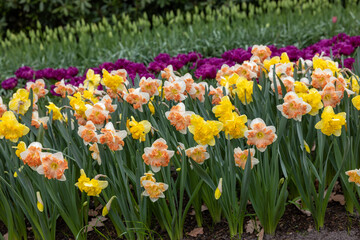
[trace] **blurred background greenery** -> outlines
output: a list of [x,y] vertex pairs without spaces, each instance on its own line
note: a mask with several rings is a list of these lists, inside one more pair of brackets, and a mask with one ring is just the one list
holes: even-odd
[[[28,31],[35,28],[37,24],[51,28],[73,24],[78,20],[84,19],[85,23],[96,23],[101,21],[103,17],[110,19],[113,15],[117,17],[123,14],[127,14],[132,21],[142,17],[145,12],[151,22],[153,15],[165,17],[167,12],[187,11],[191,14],[195,12],[195,7],[200,11],[204,11],[205,8],[218,9],[223,6],[227,7],[229,6],[240,5],[240,11],[249,15],[253,12],[258,14],[275,10],[280,11],[286,9],[290,11],[297,11],[307,9],[311,9],[315,12],[320,11],[319,7],[326,7],[327,5],[339,2],[335,0],[271,0],[177,0],[1,0],[0,5],[1,18],[0,21],[0,33],[10,30],[14,32],[24,31]],[[348,5],[357,4],[358,0],[351,1],[347,0],[341,0],[341,5],[346,8]]]

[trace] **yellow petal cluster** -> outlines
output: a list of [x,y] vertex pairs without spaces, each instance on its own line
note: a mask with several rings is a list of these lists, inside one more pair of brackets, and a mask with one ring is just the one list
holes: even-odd
[[17,150],[16,149],[15,154],[18,155],[16,156],[20,158],[20,154],[25,151],[27,147],[26,146],[25,142],[21,141],[20,141],[16,148]]
[[61,113],[61,108],[57,107],[54,103],[50,102],[51,103],[47,106],[46,107],[49,111],[49,115],[52,110],[53,114],[53,118],[51,119],[56,120],[61,120],[59,121],[63,120],[63,115]]
[[325,60],[316,56],[316,57],[313,58],[313,68],[315,69],[320,68],[321,70],[330,69],[333,73],[334,75],[334,77],[336,72],[339,73],[339,70],[336,65],[335,62],[329,60]]
[[352,99],[352,102],[354,106],[357,110],[360,110],[360,95],[357,96]]
[[81,93],[79,91],[72,96],[68,96],[68,97],[70,101],[70,105],[76,113],[80,116],[85,117],[85,112],[87,109],[85,105],[85,103],[82,99]]
[[29,128],[24,125],[19,123],[16,118],[13,112],[9,111],[6,111],[0,119],[0,139],[5,137],[5,139],[8,139],[13,142],[17,142],[19,138],[25,135],[29,132]]
[[328,136],[332,135],[333,133],[336,137],[341,135],[341,129],[344,124],[345,126],[346,120],[346,113],[344,112],[340,112],[342,113],[335,114],[332,107],[330,106],[326,106],[321,116],[321,121],[318,122],[315,126],[316,129],[320,129],[322,133]]
[[217,121],[205,121],[201,116],[194,114],[191,117],[191,124],[188,128],[190,132],[194,135],[194,139],[198,144],[203,145],[207,145],[214,146],[215,144],[215,138],[213,137],[217,136],[222,129],[223,128],[223,124],[221,122]]
[[253,93],[253,82],[251,81],[249,81],[245,78],[239,78],[236,83],[236,89],[233,90],[233,93],[236,94],[239,99],[243,104],[247,104],[253,101],[252,97]]
[[25,89],[19,89],[13,94],[12,98],[9,103],[9,109],[19,114],[24,115],[28,110],[31,105],[31,101],[29,98],[29,92]]
[[228,96],[225,96],[221,99],[220,103],[212,108],[212,111],[215,115],[221,121],[228,119],[232,117],[232,110],[236,109],[235,108],[231,102]]
[[124,90],[124,81],[123,77],[122,77],[118,75],[111,75],[107,70],[103,69],[103,78],[101,82],[104,85],[108,88],[110,88],[112,91],[117,92],[117,90]]
[[95,70],[89,69],[86,74],[86,80],[84,81],[84,85],[90,92],[94,92],[94,91],[98,86],[100,82],[100,78],[101,79],[99,74],[95,74],[94,71]]
[[151,128],[151,124],[149,121],[145,120],[138,122],[135,120],[133,116],[131,116],[131,121],[129,121],[129,130],[132,135],[133,140],[134,139],[138,139],[141,141],[139,142],[145,141],[146,137],[146,134],[150,132]]
[[240,138],[244,137],[244,133],[248,130],[247,126],[245,125],[247,122],[247,116],[245,115],[240,115],[240,117],[237,113],[233,112],[232,114],[232,118],[228,119],[227,120],[223,122],[223,131],[225,132],[225,136],[230,139],[236,138]]
[[83,169],[81,169],[80,172],[81,173],[80,177],[75,185],[76,186],[78,187],[81,192],[86,192],[88,196],[99,196],[99,195],[103,189],[104,189],[108,186],[108,182],[95,179],[91,179],[87,177]]
[[317,115],[320,109],[323,108],[322,98],[319,92],[314,88],[313,88],[309,90],[309,93],[299,93],[298,96],[302,98],[304,101],[305,102],[309,104],[312,108],[309,113],[309,114],[313,116]]

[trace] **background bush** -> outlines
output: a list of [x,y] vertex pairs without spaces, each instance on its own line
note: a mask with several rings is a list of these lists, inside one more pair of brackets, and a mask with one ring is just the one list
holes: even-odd
[[196,8],[201,11],[208,7],[213,9],[217,9],[221,6],[230,6],[234,4],[240,4],[240,11],[245,13],[250,16],[254,14],[259,14],[270,11],[279,11],[282,9],[286,9],[290,11],[300,11],[310,9],[317,11],[322,7],[337,2],[341,2],[344,7],[350,4],[356,4],[359,0],[315,0],[311,1],[305,0],[265,0],[236,0],[232,1],[220,0],[135,0],[100,0],[96,1],[92,0],[7,0],[5,1],[0,1],[0,11],[3,15],[0,19],[0,34],[2,34],[7,30],[18,32],[22,30],[27,31],[34,28],[38,25],[51,28],[60,26],[64,26],[69,23],[74,23],[78,20],[84,19],[86,23],[99,22],[104,17],[109,19],[114,15],[118,17],[122,14],[127,14],[133,20],[141,17],[145,12],[151,21],[153,15],[165,17],[166,12],[189,11],[194,12]]

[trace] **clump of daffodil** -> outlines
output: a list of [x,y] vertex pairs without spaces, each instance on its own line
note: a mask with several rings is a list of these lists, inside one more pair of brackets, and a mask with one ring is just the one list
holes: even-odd
[[133,116],[131,116],[131,121],[128,122],[129,130],[131,134],[133,139],[138,139],[141,141],[139,142],[145,141],[146,135],[146,134],[150,132],[151,128],[151,124],[149,121],[145,120],[138,122],[135,120]]
[[61,113],[61,108],[57,107],[54,103],[50,102],[51,103],[47,106],[46,107],[49,111],[49,115],[52,110],[53,116],[52,120],[58,120],[62,121],[64,119],[62,114]]
[[98,98],[94,96],[94,92],[88,90],[84,90],[84,93],[83,91],[82,97],[86,100],[90,101],[91,104],[95,104],[100,101],[99,100]]
[[[228,96],[224,96],[221,100],[219,104],[219,105],[214,106],[212,110],[216,117],[218,117],[220,122],[223,124],[223,129],[222,129],[225,133],[226,138],[232,139],[235,138],[239,138],[244,137],[244,134],[248,129],[245,124],[247,123],[247,116],[245,115],[240,115],[233,111],[235,108],[230,101],[229,97]],[[244,78],[246,82],[250,82],[249,81]]]
[[5,139],[8,139],[13,142],[17,142],[19,138],[25,135],[29,132],[29,128],[24,125],[19,123],[16,118],[13,112],[9,111],[6,111],[0,119],[0,139],[4,138],[5,136]]
[[352,99],[352,102],[354,106],[357,110],[360,110],[360,95],[357,96]]
[[70,101],[70,105],[76,113],[78,116],[85,117],[85,112],[87,109],[85,105],[86,105],[84,101],[83,102],[81,94],[79,91],[72,96],[68,96],[68,97]]
[[239,77],[239,75],[235,73],[230,76],[227,75],[222,77],[219,83],[222,86],[229,90],[232,90],[234,85],[235,85],[237,80]]
[[319,92],[314,88],[311,88],[308,93],[299,93],[298,96],[300,97],[307,103],[311,106],[311,109],[309,113],[307,113],[313,116],[314,116],[318,114],[319,110],[323,108],[322,98]]
[[[245,104],[249,103],[253,101],[252,97],[253,93],[253,83],[252,81],[248,81],[246,78],[240,77],[236,82],[236,89],[233,90],[233,93],[236,94],[240,101],[244,104]],[[259,87],[261,88],[260,85]]]
[[294,90],[296,94],[307,93],[309,90],[307,86],[306,87],[305,83],[299,81],[295,81],[294,84]]
[[108,186],[108,182],[106,181],[98,180],[99,176],[100,177],[105,175],[98,175],[94,178],[90,180],[91,179],[87,177],[83,169],[81,169],[80,172],[81,173],[80,177],[75,185],[76,186],[78,187],[81,192],[83,192],[87,193],[88,196],[99,196],[99,195],[103,189],[104,189]]
[[313,68],[315,69],[320,68],[322,70],[329,69],[333,72],[334,76],[336,72],[339,73],[339,70],[336,63],[333,61],[329,60],[325,60],[316,56],[313,59]]
[[19,114],[24,115],[28,110],[31,105],[31,101],[29,98],[29,92],[25,89],[19,89],[13,94],[12,98],[9,103],[9,109]]
[[321,121],[318,122],[315,126],[316,129],[320,129],[322,133],[328,136],[332,135],[339,136],[341,135],[341,130],[342,126],[346,124],[346,113],[344,112],[340,112],[342,113],[335,114],[332,107],[330,106],[326,106],[321,116]]
[[263,63],[264,67],[268,72],[270,71],[270,67],[273,65],[277,64],[278,63],[290,63],[290,60],[286,52],[285,52],[281,54],[281,58],[277,56],[274,57],[269,60],[267,59],[265,59]]
[[125,90],[125,82],[123,78],[123,77],[120,76],[115,74],[115,75],[110,74],[106,69],[103,69],[103,77],[101,81],[102,84],[113,91],[116,92],[119,90],[121,91]]
[[203,145],[207,145],[214,146],[215,144],[215,138],[213,137],[217,136],[222,129],[223,128],[223,124],[221,122],[217,121],[205,121],[201,116],[194,114],[192,115],[191,116],[191,124],[188,128],[190,132],[194,135],[194,139],[198,144]]
[[245,115],[240,115],[240,117],[237,113],[233,112],[232,115],[232,117],[222,122],[223,124],[223,130],[225,133],[226,138],[232,139],[235,138],[235,139],[239,138],[244,137],[245,131],[249,130],[245,124],[247,123],[247,116]]
[[84,82],[84,87],[90,91],[90,92],[94,92],[95,88],[96,90],[100,82],[100,78],[101,79],[99,74],[95,74],[94,71],[95,70],[89,69],[86,74],[86,78]]
[[212,108],[212,111],[215,115],[221,121],[228,119],[232,117],[232,110],[236,109],[235,108],[231,102],[229,97],[228,96],[224,96],[223,98],[222,96],[220,103]]

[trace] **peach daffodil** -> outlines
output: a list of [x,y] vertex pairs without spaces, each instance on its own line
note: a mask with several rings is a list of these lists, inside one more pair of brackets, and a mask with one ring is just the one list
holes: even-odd
[[285,95],[284,99],[284,103],[280,105],[277,105],[277,109],[281,112],[283,116],[289,119],[293,119],[299,121],[301,121],[303,115],[304,115],[311,111],[311,106],[307,103],[303,101],[303,99],[298,97],[295,92],[290,92]]
[[179,103],[171,108],[171,110],[166,112],[165,113],[166,118],[170,121],[170,124],[174,126],[176,130],[183,134],[187,134],[187,128],[191,123],[191,117],[194,113],[190,111],[185,111],[185,106],[183,103]]
[[65,181],[66,179],[64,172],[68,168],[68,164],[66,160],[61,152],[54,153],[54,154],[42,152],[40,155],[42,163],[36,170],[39,174],[44,175],[46,178],[51,179],[56,179],[60,181]]
[[167,150],[168,146],[166,142],[163,138],[159,138],[153,143],[151,147],[148,147],[144,148],[144,153],[142,157],[146,165],[150,165],[152,169],[152,171],[156,172],[160,171],[160,168],[168,166],[169,163],[175,152],[171,150]]
[[252,120],[250,124],[250,129],[245,132],[245,136],[247,139],[247,144],[250,145],[255,145],[259,151],[264,152],[269,145],[276,141],[277,137],[276,133],[275,135],[276,130],[274,126],[266,126],[265,122],[260,118],[255,118],[257,119]]
[[255,153],[255,149],[251,149],[243,150],[239,147],[238,147],[234,149],[234,155],[235,165],[242,168],[244,170],[249,156],[249,150],[250,150],[250,154],[251,168],[253,168],[253,166],[259,163],[259,160],[255,158],[254,157]]
[[41,158],[42,148],[42,144],[38,142],[33,142],[23,151],[20,154],[20,158],[23,162],[29,166],[34,170],[42,164]]
[[194,161],[199,164],[203,164],[205,160],[210,158],[210,156],[206,149],[207,147],[207,145],[198,145],[195,147],[193,147],[185,150],[186,155]]

